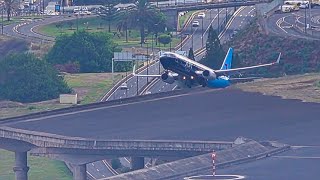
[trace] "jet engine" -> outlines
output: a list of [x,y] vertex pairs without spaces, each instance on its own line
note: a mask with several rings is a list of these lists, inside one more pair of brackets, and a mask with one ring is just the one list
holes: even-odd
[[163,81],[169,84],[173,84],[175,80],[174,76],[169,72],[170,73],[163,73],[161,76],[162,81]]
[[202,75],[205,79],[209,80],[213,80],[216,79],[216,75],[215,72],[207,70],[203,71]]

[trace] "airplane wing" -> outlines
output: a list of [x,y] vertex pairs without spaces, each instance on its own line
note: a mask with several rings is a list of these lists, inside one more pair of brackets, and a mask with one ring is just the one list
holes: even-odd
[[239,73],[240,72],[241,72],[254,69],[257,68],[265,67],[270,66],[272,66],[280,63],[280,61],[281,53],[280,53],[276,61],[271,63],[264,64],[253,66],[239,68],[229,69],[216,70],[213,72],[215,72],[217,76],[223,76],[221,75],[227,76]]
[[137,74],[135,73],[136,69],[134,64],[133,69],[133,75],[139,77],[161,77],[161,75],[160,74],[152,75],[148,74],[150,75]]

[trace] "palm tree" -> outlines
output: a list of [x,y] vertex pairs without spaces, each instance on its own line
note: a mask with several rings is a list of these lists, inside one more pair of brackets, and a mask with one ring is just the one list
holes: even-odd
[[[127,15],[128,21],[126,21],[131,23],[127,25],[129,25],[133,28],[138,27],[140,31],[140,36],[141,38],[140,43],[143,44],[145,39],[145,30],[148,29],[148,32],[154,32],[157,31],[158,33],[160,28],[160,31],[163,31],[165,26],[165,18],[163,14],[157,9],[149,5],[148,0],[138,0],[136,4],[137,5],[133,7],[128,9],[128,11]],[[157,26],[155,29],[155,24],[157,24]]]
[[108,32],[111,32],[111,21],[114,21],[116,19],[117,15],[118,14],[116,9],[114,7],[117,3],[117,1],[113,0],[108,0],[106,1],[104,6],[100,7],[100,13],[101,11],[100,15],[102,18],[108,22]]
[[117,22],[118,22],[117,25],[117,29],[119,32],[123,30],[125,31],[126,41],[127,43],[128,41],[128,28],[130,20],[128,10],[126,9],[125,11],[121,11],[119,14]]
[[15,2],[15,0],[4,0],[5,7],[7,12],[7,21],[11,21],[10,20],[11,11]]

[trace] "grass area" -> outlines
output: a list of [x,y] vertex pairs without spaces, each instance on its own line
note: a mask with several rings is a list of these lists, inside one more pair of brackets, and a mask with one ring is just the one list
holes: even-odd
[[[86,104],[96,102],[112,87],[111,73],[89,73],[85,74],[69,74],[65,76],[65,79],[68,84],[78,95],[78,97],[82,104]],[[30,167],[29,175],[29,179],[42,180],[48,179],[53,180],[72,180],[72,175],[68,169],[63,162],[41,157],[37,157],[29,156],[28,163]],[[44,111],[62,108],[72,106],[60,104],[56,98],[55,100],[46,101],[37,103],[31,103],[25,104],[13,102],[0,102],[0,120],[4,118]],[[0,150],[0,180],[14,180],[14,174],[12,170],[14,159],[14,154],[11,152],[3,150]],[[115,82],[122,78],[122,74],[115,74]]]
[[192,14],[193,13],[196,11],[190,11],[188,12],[184,15],[179,17],[179,28],[182,28],[188,19]]
[[[69,74],[65,76],[65,79],[68,84],[78,95],[78,99],[80,102],[80,104],[86,104],[96,102],[112,87],[111,73],[88,73],[86,74]],[[58,98],[53,100],[46,101],[35,103],[28,103],[24,104],[15,102],[0,102],[0,120],[5,118],[18,116],[37,112],[46,111],[68,107],[72,105],[64,104],[60,104]],[[115,74],[115,82],[122,78],[122,74]]]
[[[65,79],[68,84],[78,95],[79,101],[80,99],[80,104],[86,104],[96,102],[100,100],[103,95],[107,93],[109,89],[113,86],[112,83],[112,77],[111,73],[87,73],[85,74],[73,74],[67,75],[66,74]],[[122,78],[120,74],[118,74],[114,76],[115,82],[121,79]]]
[[[68,170],[66,166],[63,162],[41,157],[28,156],[28,164],[30,168],[29,173],[29,179],[40,180],[50,179],[51,180],[71,180],[72,178],[72,173]],[[14,153],[9,151],[3,150],[0,149],[0,179],[3,180],[13,180],[15,179],[13,170],[12,170],[14,163]]]
[[[62,35],[70,35],[76,31],[77,31],[77,23],[78,25],[78,30],[84,30],[90,32],[108,32],[108,27],[107,22],[99,17],[91,17],[87,18],[80,18],[77,20],[73,20],[55,23],[39,27],[39,31],[44,34],[55,37]],[[128,30],[128,41],[126,41],[125,32],[118,32],[113,24],[111,24],[111,32],[114,42],[121,46],[129,47],[136,46],[141,46],[140,41],[140,32],[136,30]],[[151,43],[153,38],[154,47],[156,47],[155,42],[155,37],[152,38],[152,34],[149,34],[146,38],[150,48],[152,45]],[[179,42],[179,38],[172,38],[172,48],[176,45],[175,43]],[[160,49],[166,49],[162,43]],[[166,46],[169,48],[169,45]]]
[[305,102],[315,102],[320,103],[320,83],[319,85],[320,79],[320,73],[309,73],[311,74],[297,75],[287,76],[279,78],[269,78],[257,80],[253,82],[244,83],[240,84],[236,84],[235,87],[239,88],[245,91],[254,92],[259,92],[268,95],[273,95],[280,96],[286,99],[299,99]]

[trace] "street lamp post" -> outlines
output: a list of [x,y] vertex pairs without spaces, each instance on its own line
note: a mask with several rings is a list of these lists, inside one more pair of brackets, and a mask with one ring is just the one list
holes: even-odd
[[305,8],[305,33],[307,33],[307,29],[306,31],[307,27],[307,13],[306,9],[308,8]]
[[225,14],[226,18],[225,25],[227,24],[228,16],[228,9],[226,7],[226,16]]
[[204,18],[202,18],[202,38],[201,36],[202,42],[202,48],[203,46],[204,41],[203,38],[204,33],[203,30],[203,22]]
[[[147,75],[150,73],[148,72],[149,70],[148,71],[149,67],[149,56],[148,47],[148,43],[146,44],[147,46]],[[147,78],[147,85],[149,81],[148,75]]]
[[[138,79],[139,81],[138,77],[138,75],[136,81],[137,86],[136,91],[137,95],[136,93],[137,97],[139,94],[138,92],[139,88],[139,83]],[[136,60],[136,65],[138,65],[138,62]]]
[[191,39],[192,41],[190,42],[192,42],[191,46],[193,50],[193,27],[191,25]]
[[180,51],[182,51],[182,43],[183,37],[181,33],[180,40]]
[[4,21],[4,16],[3,18],[4,14],[4,8],[3,6],[1,11],[3,12],[1,12],[2,16],[2,20],[1,27],[2,31],[1,32],[3,36],[4,23],[3,25]]
[[220,9],[218,7],[218,34],[220,34],[220,22],[219,18],[220,14],[219,16],[220,12]]

